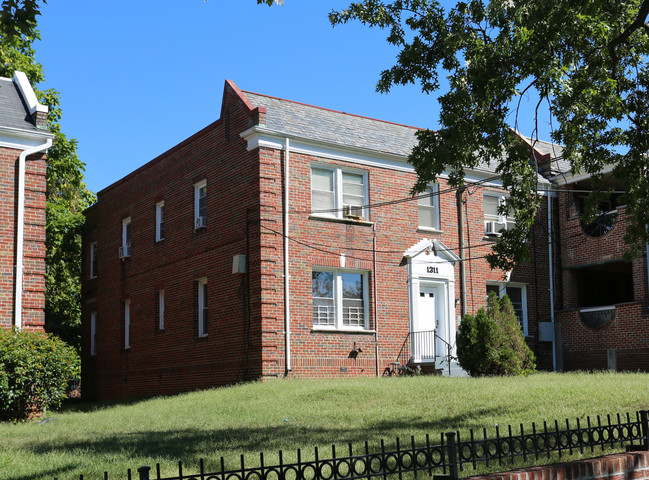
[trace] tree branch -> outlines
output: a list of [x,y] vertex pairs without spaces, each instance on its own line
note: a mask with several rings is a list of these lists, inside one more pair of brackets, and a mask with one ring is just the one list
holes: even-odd
[[607,46],[608,49],[613,61],[613,76],[615,72],[619,58],[617,55],[616,50],[618,46],[626,42],[635,31],[642,28],[645,29],[649,29],[645,21],[649,13],[649,0],[644,0],[638,11],[638,14],[636,18],[620,35],[609,42]]

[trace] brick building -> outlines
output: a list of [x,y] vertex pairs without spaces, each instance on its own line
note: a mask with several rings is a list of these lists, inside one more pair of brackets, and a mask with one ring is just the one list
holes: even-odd
[[[539,189],[546,199],[530,238],[531,260],[508,273],[490,270],[484,258],[501,230],[515,220],[498,215],[498,206],[508,196],[490,165],[467,171],[468,189],[449,189],[445,174],[418,199],[409,195],[416,176],[406,157],[416,142],[415,128],[344,113],[240,90],[230,81],[225,82],[220,119],[99,193],[97,203],[87,210],[88,229],[84,240],[83,297],[83,358],[84,394],[102,398],[171,393],[232,383],[242,379],[299,376],[315,377],[384,374],[398,363],[447,370],[449,347],[452,354],[461,313],[473,313],[484,304],[487,291],[510,295],[523,330],[541,368],[558,368],[561,357],[555,338],[553,300],[562,296],[563,274],[560,249],[550,240],[566,220],[556,213],[562,201],[551,189],[552,171],[538,175]],[[550,146],[541,143],[529,146],[543,157]]]
[[45,231],[46,151],[52,145],[53,137],[47,130],[47,107],[39,104],[25,74],[17,71],[13,78],[0,78],[0,246],[0,328],[6,329],[13,327],[42,330],[44,326],[45,286]]
[[600,215],[591,223],[585,222],[581,214],[584,208],[585,193],[593,188],[589,175],[572,175],[564,161],[556,161],[548,175],[559,191],[556,214],[560,223],[556,238],[560,246],[560,290],[557,299],[556,319],[561,345],[559,360],[564,369],[601,369],[649,371],[649,291],[649,244],[642,256],[628,262],[622,257],[625,250],[624,236],[626,232],[625,211],[621,195],[622,187],[611,174],[612,166],[605,170],[605,183],[618,192],[599,204]]

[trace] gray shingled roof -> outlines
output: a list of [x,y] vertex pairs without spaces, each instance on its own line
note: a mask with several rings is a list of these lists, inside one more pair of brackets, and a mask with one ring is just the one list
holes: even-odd
[[[284,134],[307,138],[344,147],[354,147],[382,153],[392,154],[407,157],[417,142],[415,132],[421,129],[332,110],[250,92],[243,91],[246,96],[254,106],[266,108],[266,127],[270,129]],[[495,173],[495,167],[482,161],[476,170]],[[539,179],[543,184],[548,182],[539,175]]]
[[571,168],[570,162],[563,159],[563,152],[564,146],[543,140],[538,140],[534,141],[528,137],[525,137],[528,142],[533,145],[535,149],[544,155],[550,155],[551,160],[550,171],[550,175],[554,176],[562,174],[569,173]]
[[37,129],[17,87],[11,79],[4,78],[0,78],[0,126],[31,131],[36,131]]
[[253,105],[266,108],[266,126],[270,129],[284,133],[348,147],[355,147],[385,153],[407,156],[417,142],[415,135],[417,128],[359,116],[248,92],[244,92]]

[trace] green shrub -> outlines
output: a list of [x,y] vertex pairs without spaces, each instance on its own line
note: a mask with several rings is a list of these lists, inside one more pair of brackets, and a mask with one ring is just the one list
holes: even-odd
[[59,406],[66,396],[68,383],[80,370],[79,356],[74,349],[56,337],[40,332],[14,329],[12,330],[0,330],[0,420],[25,420],[34,412],[41,412],[45,409]]
[[535,370],[535,360],[533,354],[525,342],[524,337],[510,300],[506,295],[500,299],[492,292],[488,299],[487,309],[480,308],[475,316],[466,314],[460,325],[457,343],[458,360],[462,368],[472,376],[495,375],[521,375]]

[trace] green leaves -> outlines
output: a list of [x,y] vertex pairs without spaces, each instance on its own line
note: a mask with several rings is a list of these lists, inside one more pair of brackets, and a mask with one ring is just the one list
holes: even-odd
[[80,373],[80,360],[74,349],[55,337],[39,332],[13,329],[0,331],[0,420],[25,420],[33,413],[38,413],[47,408],[59,406],[62,400],[66,397],[68,384],[74,376]]
[[506,295],[500,299],[492,292],[488,299],[487,308],[480,308],[475,316],[467,314],[462,320],[458,334],[458,357],[460,365],[473,376],[494,375],[518,375],[535,370],[534,356],[525,342],[524,337],[511,302]]
[[[539,205],[536,165],[529,150],[523,152],[517,148],[518,140],[511,130],[520,131],[518,105],[524,95],[535,93],[539,98],[537,108],[532,113],[537,126],[541,121],[553,125],[552,140],[564,144],[563,158],[571,163],[573,173],[586,173],[597,178],[607,165],[614,165],[613,176],[627,196],[627,233],[625,239],[630,253],[636,252],[648,238],[645,225],[649,223],[649,175],[647,171],[647,154],[649,150],[649,101],[648,86],[649,30],[643,26],[649,11],[649,0],[552,0],[518,1],[502,0],[457,2],[446,7],[434,0],[367,0],[351,4],[346,10],[330,13],[330,20],[335,25],[353,20],[388,30],[387,41],[401,48],[395,65],[381,74],[376,90],[387,93],[394,84],[419,83],[425,94],[440,89],[439,76],[446,75],[451,88],[440,96],[439,130],[419,133],[419,144],[409,157],[419,177],[414,190],[420,191],[445,171],[449,171],[451,186],[464,184],[464,170],[474,168],[483,160],[496,167],[510,196],[517,220],[516,229],[503,235],[488,258],[492,267],[505,268],[527,257],[525,242]],[[539,117],[541,104],[549,106],[550,118]],[[521,133],[533,139],[538,138],[538,128]]]

